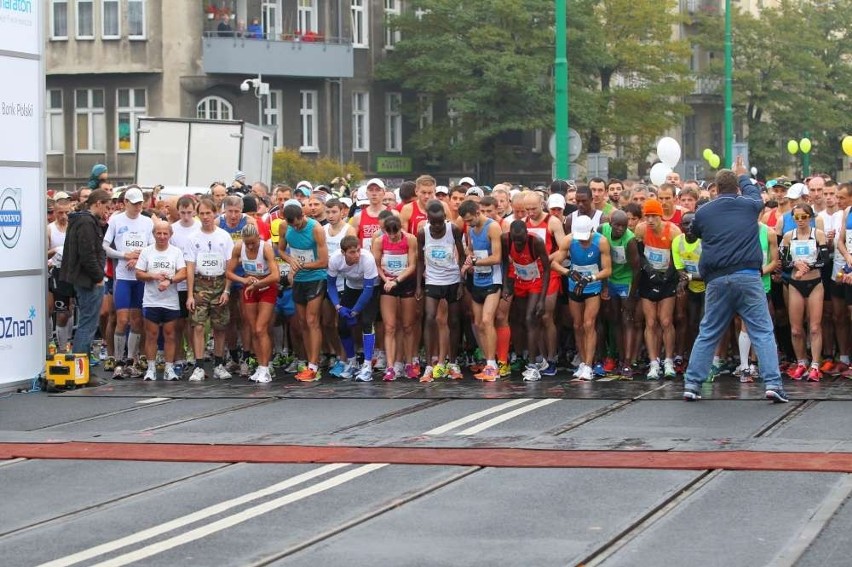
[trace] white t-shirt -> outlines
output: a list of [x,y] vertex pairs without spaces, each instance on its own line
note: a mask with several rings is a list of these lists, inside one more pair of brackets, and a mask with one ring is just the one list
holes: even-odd
[[[164,273],[170,277],[174,277],[177,272],[186,266],[183,252],[175,246],[171,245],[164,251],[157,250],[155,245],[150,245],[142,250],[136,265],[136,269],[155,274]],[[171,284],[162,292],[158,290],[159,282],[155,281],[145,281],[143,300],[143,308],[152,308],[157,307],[175,310],[179,310],[179,297],[176,284]]]
[[53,222],[48,225],[49,233],[49,240],[48,247],[51,249],[57,249],[55,253],[48,261],[48,265],[59,269],[61,266],[63,252],[63,248],[66,237],[67,224],[64,231],[60,229],[56,222]]
[[224,274],[227,264],[233,253],[234,243],[230,234],[217,226],[212,233],[205,233],[202,229],[190,236],[188,244],[184,251],[186,261],[194,263],[195,273],[203,276],[216,277]]
[[[173,235],[169,242],[184,252],[185,261],[190,261],[191,259],[187,257],[186,252],[189,242],[191,236],[200,230],[201,224],[199,220],[195,219],[192,225],[188,227],[183,226],[179,221],[172,224]],[[178,284],[178,291],[187,291],[187,286],[186,281],[183,281]]]
[[345,278],[346,286],[352,289],[363,289],[365,279],[372,279],[378,277],[378,270],[373,254],[361,248],[360,252],[359,261],[352,265],[347,265],[343,251],[339,250],[330,256],[328,266],[328,275],[334,277],[341,277]]
[[[103,242],[108,245],[113,245],[118,252],[123,253],[130,251],[140,250],[154,243],[153,232],[153,222],[150,218],[140,214],[136,219],[129,219],[125,212],[113,215],[109,220],[107,231]],[[126,259],[116,259],[116,280],[135,280],[135,269],[128,269]]]

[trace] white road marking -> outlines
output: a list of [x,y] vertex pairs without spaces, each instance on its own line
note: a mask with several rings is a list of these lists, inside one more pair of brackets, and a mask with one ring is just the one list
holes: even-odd
[[150,398],[135,402],[137,403],[135,404],[149,404],[153,403],[166,401],[171,400],[171,398],[163,397],[153,397],[155,398]]
[[531,402],[531,399],[516,399],[469,415],[428,431],[423,435],[440,435],[456,428],[484,417],[524,403]]
[[40,567],[66,567],[158,536],[190,524],[222,513],[230,509],[293,487],[349,465],[348,463],[327,465],[290,478],[263,489],[213,505],[207,507],[198,511],[139,532],[41,565]]
[[184,533],[97,564],[92,567],[120,567],[162,553],[171,549],[202,538],[223,530],[303,499],[336,487],[388,465],[387,463],[376,463],[362,466],[338,475],[314,485],[247,509],[216,521]]
[[489,420],[464,430],[456,433],[456,435],[473,435],[491,427],[523,414],[553,403],[559,401],[559,399],[544,399],[532,404],[524,406],[507,413],[498,416]]

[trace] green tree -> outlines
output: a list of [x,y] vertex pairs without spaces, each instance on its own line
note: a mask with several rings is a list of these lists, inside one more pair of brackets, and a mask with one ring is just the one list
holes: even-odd
[[276,183],[286,183],[293,186],[301,180],[307,180],[314,184],[322,183],[329,185],[334,178],[349,176],[350,184],[354,184],[363,179],[364,175],[359,165],[354,162],[340,164],[337,160],[327,157],[321,157],[314,159],[304,157],[298,150],[290,148],[284,148],[273,152],[272,180]]

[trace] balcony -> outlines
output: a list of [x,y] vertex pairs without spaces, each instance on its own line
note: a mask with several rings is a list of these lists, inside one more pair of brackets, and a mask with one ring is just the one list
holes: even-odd
[[202,62],[205,73],[242,74],[259,74],[265,76],[321,78],[352,78],[354,71],[354,52],[350,40],[324,37],[313,34],[301,35],[283,35],[274,38],[222,37],[215,32],[207,32],[203,39]]
[[722,79],[718,77],[696,77],[695,80],[692,95],[697,96],[707,96],[722,95]]
[[711,14],[719,14],[722,10],[720,0],[681,0],[681,11],[690,14],[702,13]]

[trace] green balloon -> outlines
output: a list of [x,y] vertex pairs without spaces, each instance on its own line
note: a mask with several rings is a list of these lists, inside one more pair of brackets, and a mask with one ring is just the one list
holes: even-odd
[[711,148],[705,148],[703,151],[703,156],[705,160],[710,161],[711,156],[715,154],[714,153]]
[[799,147],[802,153],[806,154],[810,152],[812,148],[812,144],[810,139],[806,138],[802,138],[799,143]]
[[708,161],[711,167],[715,169],[719,167],[720,166],[721,160],[720,156],[713,154],[713,156],[712,154],[708,160]]
[[789,140],[787,144],[787,149],[790,154],[794,155],[798,152],[799,148],[799,147],[798,143],[794,140]]

